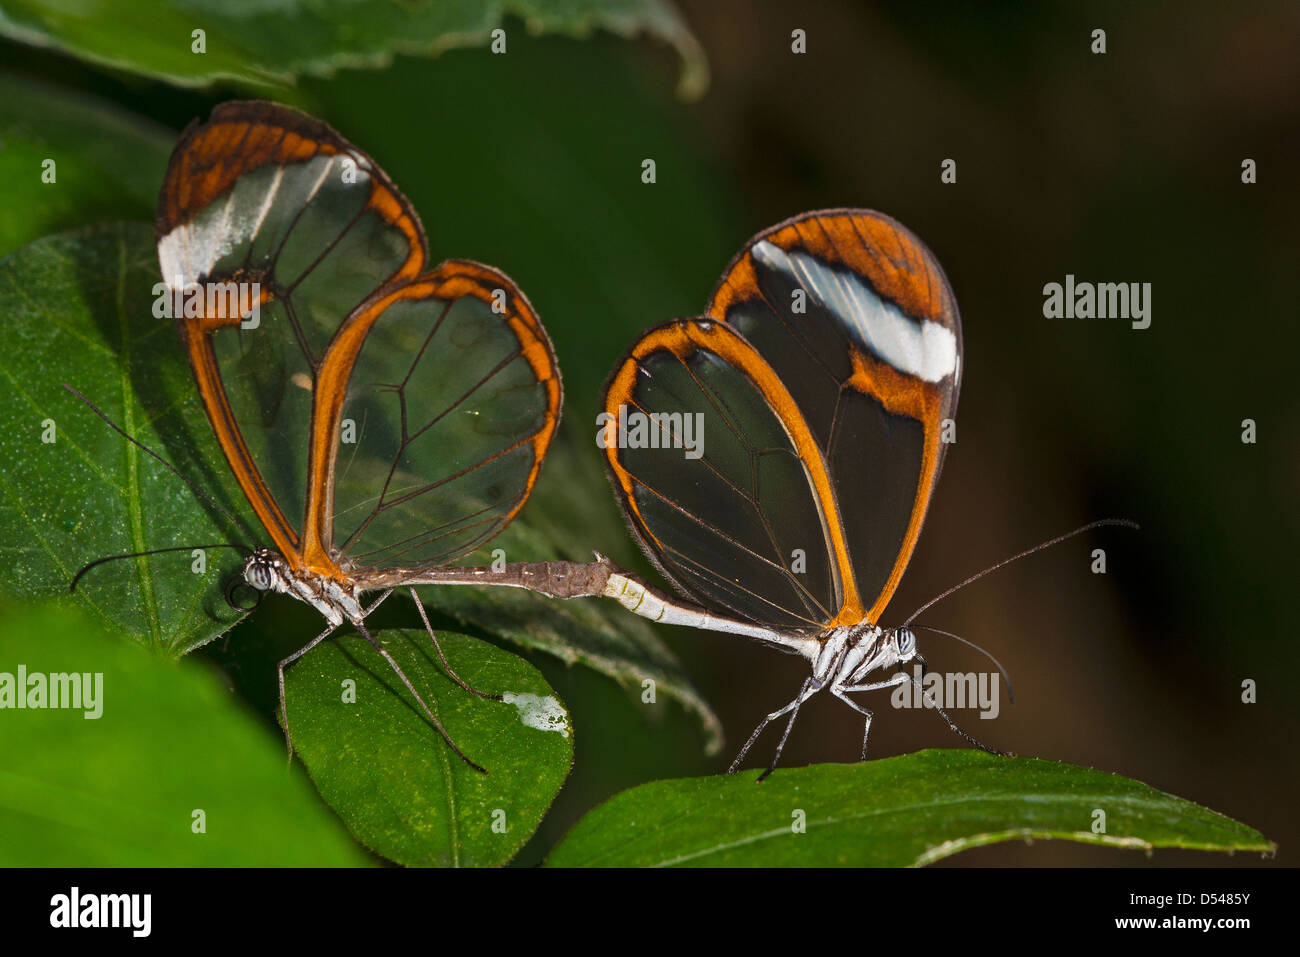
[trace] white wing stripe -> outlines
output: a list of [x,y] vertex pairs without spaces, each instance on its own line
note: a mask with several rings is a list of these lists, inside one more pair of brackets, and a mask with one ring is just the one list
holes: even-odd
[[753,246],[752,254],[764,266],[787,275],[823,307],[841,317],[870,351],[897,370],[929,382],[937,382],[955,373],[957,368],[957,340],[952,330],[930,320],[917,321],[907,316],[893,303],[883,299],[857,275],[847,270],[832,269],[816,257],[799,251],[788,253],[764,239]]

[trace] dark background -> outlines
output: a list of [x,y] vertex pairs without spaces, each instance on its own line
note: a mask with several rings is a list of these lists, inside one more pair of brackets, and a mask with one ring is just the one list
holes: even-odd
[[[946,269],[963,314],[966,354],[957,433],[917,552],[884,625],[975,570],[1091,519],[1119,515],[1141,522],[1142,531],[1104,530],[1003,570],[929,611],[923,620],[986,645],[1011,670],[1017,701],[992,723],[966,715],[961,723],[995,747],[1117,771],[1241,819],[1281,845],[1276,861],[1287,864],[1297,829],[1297,645],[1292,611],[1298,446],[1291,373],[1297,344],[1295,303],[1300,9],[1293,4],[1152,3],[975,8],[966,4],[698,1],[682,6],[709,58],[713,84],[698,103],[674,99],[675,55],[651,41],[536,39],[511,20],[508,56],[472,49],[304,82],[283,97],[323,117],[380,161],[423,215],[434,255],[471,257],[502,267],[526,290],[552,335],[566,376],[565,449],[545,469],[538,499],[563,500],[570,469],[598,470],[594,423],[600,381],[641,328],[701,310],[723,267],[751,234],[805,209],[866,205],[901,219],[932,248]],[[729,636],[662,629],[727,727],[725,753],[706,759],[692,721],[669,707],[648,723],[640,701],[607,680],[533,654],[575,715],[577,759],[570,781],[523,861],[537,860],[583,811],[620,788],[654,778],[720,771],[761,716],[793,697],[807,665]],[[5,44],[0,51],[10,67],[88,90],[177,130],[238,90],[188,92],[105,73]],[[311,612],[286,600],[269,606],[208,652],[271,718],[271,661],[317,628]],[[1151,282],[1152,327],[1140,332],[1121,320],[1045,320],[1042,287],[1069,274],[1091,282]],[[1259,859],[1166,851],[1144,856],[1059,842],[989,847],[957,856],[948,864],[1257,864]],[[836,701],[813,699],[791,737],[784,764],[853,759],[861,737],[859,719]],[[893,710],[881,699],[872,733],[873,757],[961,744],[932,713]],[[594,547],[635,562],[629,539],[608,540],[617,523],[612,496],[590,504]],[[957,643],[921,635],[928,661],[942,670],[979,670],[983,660]],[[1108,574],[1089,572],[1092,548],[1107,549]],[[1092,29],[1106,29],[1108,53],[1090,53]],[[642,159],[656,159],[658,183],[640,183]],[[807,31],[808,53],[790,53],[793,28]],[[939,182],[944,158],[957,160],[957,184]],[[1241,183],[1242,159],[1257,161],[1258,184]],[[1242,419],[1257,421],[1258,444],[1241,443]],[[1258,704],[1241,703],[1241,683],[1258,682]],[[775,740],[764,739],[750,761],[765,761]]]

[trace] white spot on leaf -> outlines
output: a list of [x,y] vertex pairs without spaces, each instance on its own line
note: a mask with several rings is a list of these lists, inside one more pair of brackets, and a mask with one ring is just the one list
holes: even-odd
[[569,720],[567,712],[554,696],[541,696],[534,694],[505,692],[502,697],[504,702],[515,706],[519,713],[521,723],[529,727],[541,730],[558,732],[567,738],[569,734]]

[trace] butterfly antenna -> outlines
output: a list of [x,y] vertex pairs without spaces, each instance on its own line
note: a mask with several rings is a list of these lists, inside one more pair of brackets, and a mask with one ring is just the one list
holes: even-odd
[[1010,701],[1014,705],[1014,692],[1011,680],[1006,670],[991,652],[979,645],[956,634],[940,629],[929,626],[915,625],[914,628],[923,630],[951,638],[969,646],[982,653],[998,668],[1007,687]]
[[1104,519],[1089,523],[1074,530],[1034,546],[999,562],[969,577],[923,604],[907,618],[902,627],[907,627],[923,612],[940,601],[977,580],[1006,565],[1093,529],[1105,526],[1118,526],[1136,529],[1140,527],[1137,523],[1127,519]]
[[242,546],[228,543],[218,543],[214,544],[193,546],[188,545],[169,547],[103,557],[84,565],[75,575],[70,585],[70,593],[74,592],[79,581],[86,573],[95,567],[112,561],[180,551],[191,551],[198,549],[231,548],[246,555],[251,554],[250,550]]
[[253,541],[255,537],[242,521],[210,496],[190,482],[188,478],[163,457],[133,437],[120,427],[82,393],[73,387],[65,383],[64,388],[76,397],[126,440],[150,456],[179,478],[195,496],[209,504],[233,523],[244,535],[247,541]]

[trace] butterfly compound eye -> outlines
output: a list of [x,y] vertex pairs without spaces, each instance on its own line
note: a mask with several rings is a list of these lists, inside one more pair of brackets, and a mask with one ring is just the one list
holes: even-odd
[[258,591],[266,591],[272,587],[273,579],[273,570],[271,562],[264,555],[258,554],[250,558],[246,564],[244,571],[244,579],[247,584]]

